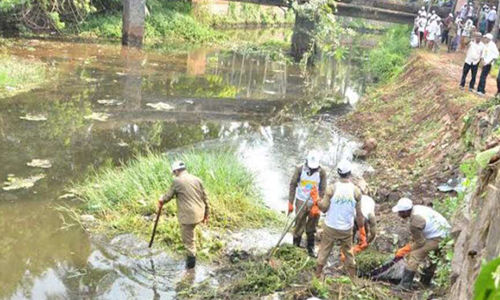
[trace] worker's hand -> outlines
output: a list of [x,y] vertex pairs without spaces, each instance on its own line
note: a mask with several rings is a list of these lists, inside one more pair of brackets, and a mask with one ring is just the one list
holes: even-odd
[[313,202],[313,204],[317,204],[319,194],[318,196],[318,190],[316,186],[313,186],[313,187],[310,193],[310,196]]
[[202,224],[208,224],[209,219],[209,215],[207,214],[205,214],[204,218],[202,222],[204,223]]
[[159,212],[164,204],[164,201],[161,197],[158,201],[158,205],[157,206]]
[[288,215],[292,213],[294,209],[294,207],[292,203],[290,202],[288,202]]
[[397,250],[397,251],[395,255],[396,258],[401,258],[405,256],[409,253],[411,252],[411,246],[412,245],[408,244],[403,247]]
[[311,217],[315,218],[320,216],[320,212],[319,208],[316,203],[314,203],[311,208],[309,213],[310,217]]
[[360,228],[359,229],[359,245],[366,245],[367,247],[366,232],[365,227],[363,226]]

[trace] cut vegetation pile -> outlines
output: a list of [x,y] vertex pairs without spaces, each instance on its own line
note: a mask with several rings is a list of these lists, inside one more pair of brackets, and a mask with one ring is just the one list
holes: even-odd
[[[95,230],[111,234],[132,232],[145,238],[151,234],[153,216],[155,215],[157,202],[160,196],[168,190],[173,178],[170,171],[171,160],[161,154],[152,153],[138,158],[119,168],[107,167],[97,171],[81,184],[74,188],[83,205],[77,213],[94,215],[98,221]],[[255,189],[253,176],[238,160],[234,152],[229,149],[218,151],[193,151],[177,157],[185,162],[190,172],[202,179],[208,195],[211,211],[208,231],[204,228],[205,234],[197,233],[200,257],[208,257],[218,252],[223,246],[220,238],[224,229],[233,229],[269,226],[277,223],[279,218],[276,213],[264,207]],[[157,234],[157,245],[166,246],[174,252],[183,250],[177,218],[175,200],[164,206],[163,214],[167,216],[159,222]]]

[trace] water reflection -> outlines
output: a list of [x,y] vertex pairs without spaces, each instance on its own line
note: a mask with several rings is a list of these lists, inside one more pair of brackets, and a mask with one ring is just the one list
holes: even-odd
[[[24,178],[40,173],[47,175],[30,189],[0,192],[0,298],[103,298],[172,297],[174,291],[171,282],[160,284],[151,275],[150,254],[142,254],[141,258],[115,249],[112,241],[90,240],[86,234],[76,227],[64,228],[65,223],[54,207],[68,200],[57,200],[71,182],[81,180],[91,169],[104,165],[118,165],[137,154],[151,149],[164,151],[211,141],[218,147],[232,145],[238,149],[242,159],[255,174],[260,189],[268,206],[283,210],[291,168],[302,161],[304,153],[312,147],[322,149],[325,166],[333,166],[342,155],[349,155],[353,144],[326,123],[310,124],[301,123],[274,125],[270,120],[286,106],[317,95],[339,98],[339,102],[351,102],[364,90],[364,77],[356,60],[340,61],[327,57],[317,70],[304,74],[299,66],[266,57],[217,50],[201,49],[188,54],[162,55],[153,52],[127,51],[111,46],[29,41],[17,43],[9,51],[16,55],[34,57],[48,62],[60,71],[58,79],[45,88],[0,100],[0,181],[5,180],[9,174]],[[155,266],[161,277],[175,278],[182,264],[165,256],[158,256]],[[35,158],[51,160],[52,168],[44,170],[29,168],[25,164]],[[42,114],[47,121],[35,122],[19,118],[28,114]],[[86,119],[93,113],[105,113],[109,118],[105,121]],[[162,110],[153,109],[155,104],[161,104]]]

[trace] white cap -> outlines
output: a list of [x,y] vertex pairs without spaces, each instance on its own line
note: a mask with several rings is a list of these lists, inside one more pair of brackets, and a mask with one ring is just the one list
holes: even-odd
[[490,33],[488,33],[484,35],[484,37],[490,40],[494,39],[493,38],[492,34]]
[[318,152],[314,150],[308,153],[306,161],[307,167],[309,167],[311,169],[317,169],[320,165],[320,156]]
[[344,159],[338,164],[337,168],[337,172],[342,175],[347,174],[352,171],[352,166],[351,162],[345,159]]
[[392,208],[392,211],[396,213],[402,211],[407,211],[411,209],[412,209],[413,205],[412,201],[408,198],[402,198],[398,201],[397,205]]
[[172,164],[171,169],[172,167],[172,172],[178,170],[185,169],[186,167],[184,163],[185,162],[180,161],[176,161]]

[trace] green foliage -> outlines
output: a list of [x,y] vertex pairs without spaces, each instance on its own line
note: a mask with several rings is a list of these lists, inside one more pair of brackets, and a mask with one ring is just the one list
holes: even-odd
[[305,271],[309,274],[313,273],[315,263],[302,249],[289,245],[283,245],[276,252],[270,263],[261,260],[244,262],[236,267],[242,271],[243,277],[238,280],[229,287],[231,294],[244,295],[260,296],[269,294],[275,291],[284,289],[292,284],[296,284],[301,282],[301,278],[300,274]]
[[[226,229],[232,229],[244,227],[258,227],[275,224],[279,217],[273,212],[263,207],[254,188],[254,179],[251,173],[240,163],[231,149],[217,151],[194,151],[168,158],[161,154],[151,153],[145,156],[138,156],[136,160],[130,161],[121,168],[105,167],[91,174],[83,183],[76,185],[74,189],[83,203],[80,212],[94,214],[100,222],[97,230],[113,233],[132,232],[146,237],[150,234],[151,224],[149,217],[155,214],[156,203],[160,196],[167,191],[171,183],[170,164],[174,159],[182,159],[186,164],[190,172],[203,180],[209,199],[211,210],[210,228],[216,232]],[[166,219],[158,225],[158,240],[163,241],[174,253],[183,249],[177,219],[175,215],[176,207],[173,202],[164,206]],[[223,247],[220,239],[207,235],[203,235],[198,230],[197,234],[200,257],[208,257]]]
[[492,300],[500,298],[500,256],[483,265],[474,285],[474,300]]
[[379,252],[371,247],[360,253],[356,257],[356,261],[358,273],[362,273],[361,274],[369,272],[387,262],[394,256],[390,253],[388,254]]
[[387,31],[380,41],[377,47],[373,48],[370,52],[367,64],[367,69],[378,81],[385,82],[395,77],[402,71],[407,60],[411,52],[411,49],[409,44],[410,28],[411,27],[400,25],[391,28]]

